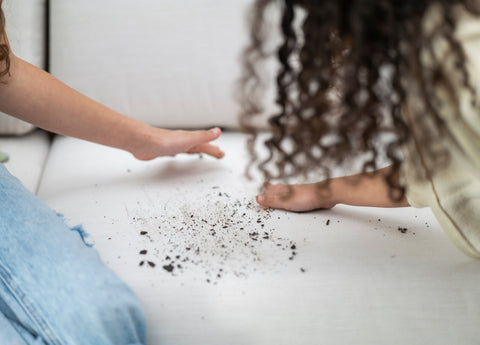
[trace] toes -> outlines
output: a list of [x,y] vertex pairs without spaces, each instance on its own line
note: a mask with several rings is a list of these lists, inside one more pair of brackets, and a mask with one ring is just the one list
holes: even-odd
[[258,195],[256,199],[258,204],[259,204],[265,207],[276,208],[281,208],[281,203],[277,196],[273,195],[269,195],[263,194],[262,195]]
[[256,198],[257,203],[263,206],[267,206],[265,204],[266,199],[264,195],[258,195]]

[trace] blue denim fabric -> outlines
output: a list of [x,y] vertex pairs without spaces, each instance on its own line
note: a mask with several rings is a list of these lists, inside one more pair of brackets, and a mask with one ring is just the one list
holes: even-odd
[[60,217],[30,192],[0,164],[0,345],[18,344],[67,345],[74,344],[123,345],[146,344],[146,332],[145,319],[138,299],[126,285],[109,269],[103,265],[96,251],[84,244],[79,233],[70,229]]

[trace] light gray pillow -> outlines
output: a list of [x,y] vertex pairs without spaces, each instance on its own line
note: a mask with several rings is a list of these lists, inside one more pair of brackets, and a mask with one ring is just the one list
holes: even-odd
[[[6,29],[12,49],[17,56],[41,68],[45,68],[46,42],[46,22],[45,18],[46,12],[46,0],[4,0],[2,7],[4,11],[6,19]],[[0,135],[22,135],[30,132],[35,128],[33,125],[19,120],[13,117],[0,113]]]

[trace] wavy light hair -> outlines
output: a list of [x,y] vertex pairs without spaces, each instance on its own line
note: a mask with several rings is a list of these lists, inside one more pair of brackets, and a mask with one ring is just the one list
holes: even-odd
[[[243,110],[240,118],[244,130],[252,135],[249,144],[252,164],[257,166],[267,181],[318,171],[324,172],[328,182],[332,167],[354,160],[360,163],[362,172],[379,170],[378,158],[381,154],[392,167],[391,173],[386,177],[392,199],[401,199],[405,192],[397,177],[403,160],[400,148],[410,140],[412,130],[406,122],[403,111],[409,96],[412,83],[416,85],[423,115],[414,125],[425,131],[420,143],[438,167],[445,163],[445,152],[434,147],[431,142],[449,133],[440,115],[441,102],[435,90],[439,86],[449,83],[433,44],[442,39],[455,60],[456,71],[475,100],[475,90],[471,85],[465,65],[465,53],[454,35],[457,25],[456,10],[458,6],[475,15],[480,13],[471,0],[256,0],[251,10],[250,23],[250,43],[243,55],[243,75],[240,82],[240,99]],[[266,18],[274,6],[280,11],[281,44],[274,54],[280,66],[276,79],[278,113],[272,114],[269,120],[269,136],[264,142],[270,155],[265,159],[259,159],[254,148],[259,130],[253,124],[253,120],[262,112],[261,95],[265,85],[259,65],[271,55],[268,49],[270,37]],[[439,12],[442,19],[427,31],[423,20],[433,4]],[[301,21],[296,20],[299,15],[303,16]]]

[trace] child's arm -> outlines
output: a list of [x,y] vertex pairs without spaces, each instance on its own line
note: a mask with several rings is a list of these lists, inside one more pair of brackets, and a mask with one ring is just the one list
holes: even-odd
[[220,159],[224,154],[220,149],[208,143],[218,138],[222,132],[217,128],[207,131],[173,131],[155,128],[134,119],[122,115],[92,100],[67,86],[49,74],[10,54],[11,58],[10,74],[3,77],[0,81],[0,110],[49,131],[82,139],[128,151],[139,159],[148,160],[160,156],[175,155],[181,153],[205,153]]
[[300,184],[288,186],[283,184],[267,185],[263,193],[257,197],[257,202],[266,207],[278,208],[298,212],[308,211],[316,209],[328,209],[333,207],[338,204],[345,204],[357,206],[386,207],[405,207],[410,205],[405,197],[399,201],[394,201],[389,197],[388,186],[385,181],[385,177],[389,172],[392,167],[387,167],[374,173],[335,178],[331,179],[330,184],[327,188],[321,188],[319,184],[314,183],[310,184]]

